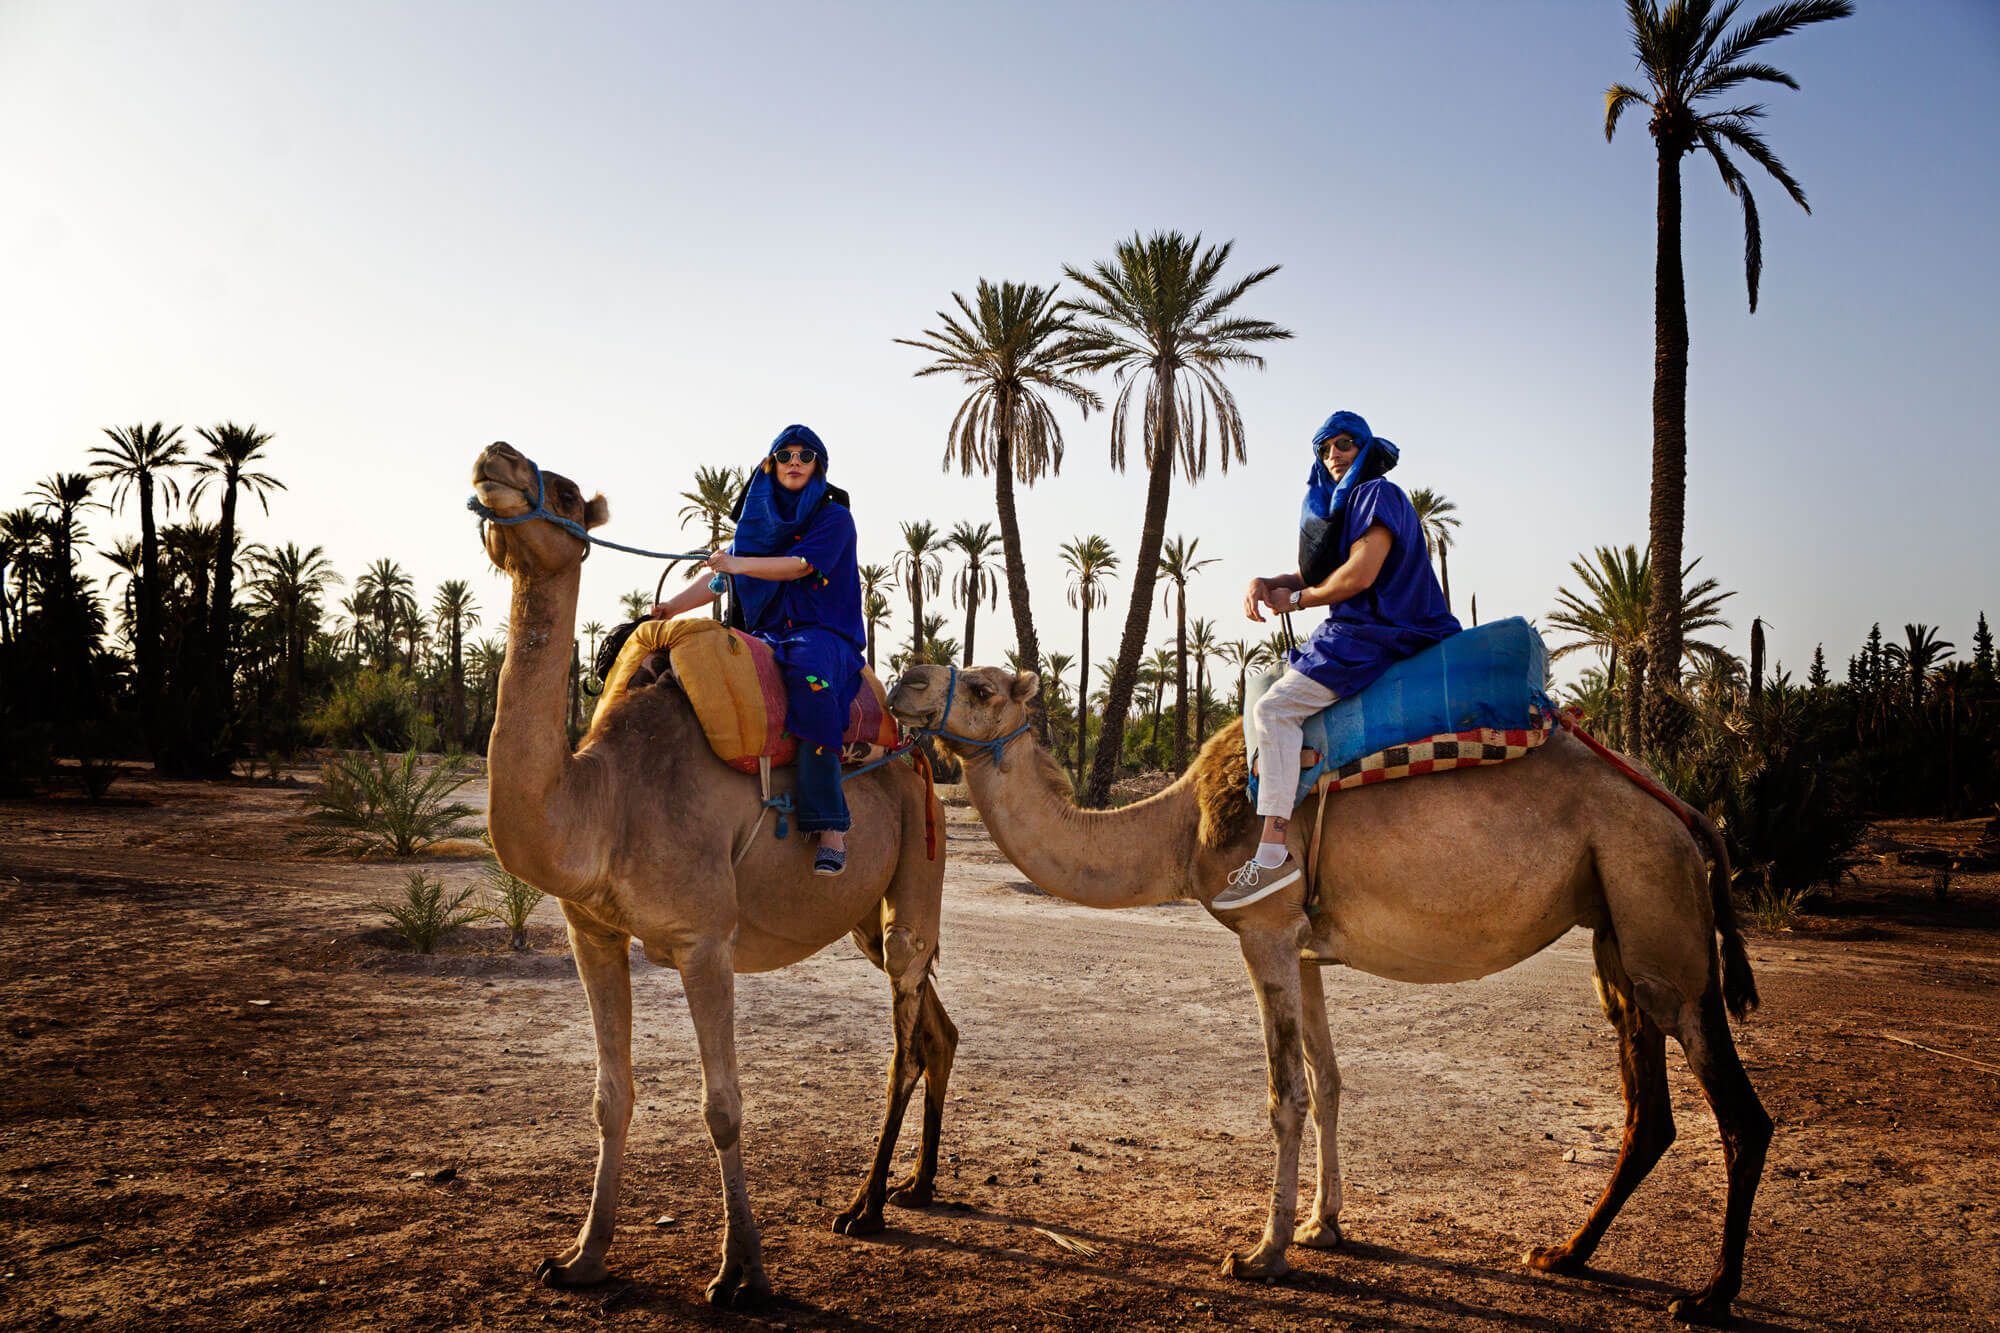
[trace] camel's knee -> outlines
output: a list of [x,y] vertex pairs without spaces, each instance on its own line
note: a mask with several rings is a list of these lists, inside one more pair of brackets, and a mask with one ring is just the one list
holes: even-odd
[[899,925],[889,927],[883,938],[883,965],[897,991],[907,995],[916,995],[926,977],[935,952],[935,946],[907,926]]
[[629,1079],[603,1078],[597,1082],[593,1099],[593,1119],[601,1133],[620,1133],[629,1125],[636,1099],[635,1090]]
[[721,1090],[709,1090],[704,1099],[703,1116],[715,1148],[720,1152],[726,1152],[735,1146],[740,1136],[741,1111],[740,1095],[733,1089]]

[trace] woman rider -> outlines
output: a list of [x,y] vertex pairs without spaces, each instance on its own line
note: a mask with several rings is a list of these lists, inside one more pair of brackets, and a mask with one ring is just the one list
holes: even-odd
[[[800,831],[819,833],[815,873],[838,876],[844,868],[850,819],[841,782],[842,741],[861,681],[864,639],[855,530],[845,493],[827,485],[827,449],[813,431],[796,423],[782,430],[749,482],[729,550],[710,554],[705,567],[730,577],[744,630],[771,645],[788,694],[785,726],[798,740],[796,796]],[[707,573],[651,614],[667,619],[716,601]]]
[[1391,665],[1460,631],[1432,570],[1419,519],[1405,492],[1382,477],[1400,460],[1396,445],[1372,434],[1364,417],[1342,410],[1329,417],[1312,439],[1315,456],[1301,513],[1298,572],[1251,580],[1244,605],[1247,618],[1262,623],[1261,607],[1282,613],[1320,605],[1331,608],[1328,616],[1246,717],[1246,737],[1259,754],[1257,813],[1264,817],[1257,855],[1234,873],[1210,907],[1220,910],[1246,906],[1301,878],[1298,865],[1286,848],[1286,830],[1296,796],[1303,722],[1317,712],[1369,685]]

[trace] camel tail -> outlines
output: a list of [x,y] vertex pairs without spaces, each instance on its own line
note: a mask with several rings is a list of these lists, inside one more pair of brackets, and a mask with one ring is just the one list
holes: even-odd
[[1690,828],[1705,841],[1712,858],[1710,884],[1715,923],[1721,946],[1723,997],[1729,1012],[1740,1022],[1760,1003],[1751,964],[1737,918],[1732,893],[1732,869],[1725,842],[1714,824],[1698,811],[1684,805],[1691,819]]

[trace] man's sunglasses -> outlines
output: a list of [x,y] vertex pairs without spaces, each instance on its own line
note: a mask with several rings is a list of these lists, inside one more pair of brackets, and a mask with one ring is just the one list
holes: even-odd
[[803,464],[813,460],[816,456],[810,449],[784,449],[776,451],[772,455],[779,463],[790,464]]
[[1330,438],[1322,447],[1321,457],[1331,457],[1337,452],[1349,452],[1357,450],[1359,446],[1358,442],[1350,439],[1344,444]]

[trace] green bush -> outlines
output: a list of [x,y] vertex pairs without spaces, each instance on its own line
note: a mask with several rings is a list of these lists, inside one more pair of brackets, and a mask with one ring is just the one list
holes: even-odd
[[[483,908],[486,914],[506,924],[510,932],[509,947],[516,951],[528,951],[527,930],[528,917],[545,896],[543,892],[508,871],[495,859],[486,863],[481,869],[484,886]],[[492,847],[490,832],[484,838],[489,851]]]
[[313,707],[306,725],[319,742],[341,750],[374,747],[397,751],[411,747],[419,732],[419,717],[415,688],[409,676],[400,669],[381,670],[364,670],[336,684],[332,691]]
[[321,790],[313,798],[313,828],[292,835],[311,850],[361,856],[375,851],[397,856],[410,856],[437,842],[472,835],[477,827],[462,821],[477,813],[472,806],[446,798],[471,780],[470,764],[464,757],[447,757],[425,773],[414,750],[396,757],[372,746],[365,754],[338,755],[322,766]]
[[444,884],[419,870],[409,872],[403,901],[376,903],[389,916],[392,926],[416,953],[431,954],[445,934],[486,915],[485,908],[470,902],[478,890],[478,885],[468,885],[447,897]]

